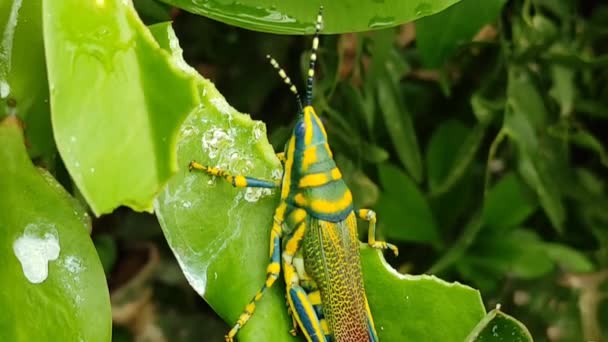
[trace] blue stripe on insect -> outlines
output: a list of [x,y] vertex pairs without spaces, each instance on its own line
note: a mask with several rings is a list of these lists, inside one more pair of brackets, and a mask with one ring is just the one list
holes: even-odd
[[315,342],[327,342],[326,338],[321,327],[321,324],[317,316],[312,311],[311,313],[312,305],[308,299],[307,294],[302,288],[294,287],[289,290],[290,303],[291,302],[296,313],[299,318],[299,322],[302,326],[304,332],[309,340]]

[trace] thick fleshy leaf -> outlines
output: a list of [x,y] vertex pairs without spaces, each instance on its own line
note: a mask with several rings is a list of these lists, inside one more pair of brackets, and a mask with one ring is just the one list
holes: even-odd
[[14,119],[9,118],[0,124],[0,186],[2,190],[0,204],[0,257],[3,261],[0,276],[0,340],[17,342],[44,341],[111,341],[111,312],[108,290],[102,266],[89,235],[90,222],[82,208],[46,171],[36,169],[29,160],[19,126]]
[[276,33],[289,34],[309,34],[314,32],[314,25],[320,6],[324,5],[324,33],[339,33],[361,31],[391,27],[442,11],[460,0],[412,0],[408,1],[396,0],[370,1],[345,0],[325,1],[320,0],[312,1],[286,0],[279,1],[269,0],[243,0],[236,2],[229,2],[217,0],[199,1],[189,0],[161,0],[167,3],[194,13],[202,15],[233,25],[253,30]]
[[380,341],[462,341],[484,315],[485,310],[478,291],[465,285],[457,283],[448,283],[434,276],[426,275],[413,276],[399,274],[386,263],[378,251],[368,248],[361,249],[365,285],[368,299]]
[[44,0],[44,35],[50,86],[53,129],[58,148],[68,171],[95,214],[108,213],[121,204],[137,210],[151,210],[153,197],[176,170],[175,143],[179,126],[198,101],[199,96],[189,68],[177,62],[168,52],[162,49],[139,19],[130,2],[117,0],[91,1],[67,0],[63,1]]
[[[200,83],[204,96],[201,108],[189,116],[182,127],[177,149],[179,170],[156,201],[156,212],[166,238],[190,284],[213,308],[227,322],[234,323],[245,306],[264,282],[268,257],[268,242],[276,200],[268,191],[236,189],[222,180],[212,178],[204,174],[188,171],[188,163],[194,159],[204,164],[223,168],[235,173],[271,179],[280,177],[282,169],[266,139],[265,125],[235,111],[229,106],[211,83],[201,78]],[[241,341],[287,341],[294,340],[289,333],[291,321],[285,309],[285,301],[280,285],[267,291],[254,316],[238,336]]]
[[514,318],[502,312],[498,308],[491,311],[484,317],[466,339],[466,342],[484,342],[499,341],[522,342],[532,342],[533,339],[526,327]]
[[433,68],[441,66],[456,50],[460,45],[471,40],[478,31],[485,25],[491,23],[496,20],[506,0],[486,0],[482,1],[474,0],[463,0],[457,4],[437,14],[423,18],[416,22],[416,37],[417,46],[426,67]]
[[15,114],[25,122],[25,135],[27,140],[29,153],[33,157],[43,156],[49,159],[55,152],[55,146],[53,140],[48,100],[49,96],[42,37],[42,1],[9,0],[0,2],[0,32],[3,32],[0,44],[0,102],[0,118],[6,114]]

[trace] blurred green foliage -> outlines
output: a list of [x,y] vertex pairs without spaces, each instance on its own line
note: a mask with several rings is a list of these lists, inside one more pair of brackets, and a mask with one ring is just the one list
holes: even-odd
[[[314,104],[325,121],[332,149],[359,206],[373,207],[379,214],[379,234],[400,247],[401,255],[389,260],[401,273],[429,273],[478,287],[489,309],[500,303],[504,311],[524,322],[537,341],[600,340],[608,335],[608,195],[607,191],[608,71],[608,5],[598,0],[501,0],[487,1],[463,0],[446,10],[398,27],[322,37]],[[184,103],[196,103],[196,96],[173,87],[125,94],[116,90],[125,82],[107,83],[117,97],[98,99],[79,96],[104,75],[72,83],[67,75],[83,76],[70,67],[78,56],[63,64],[63,56],[81,48],[103,60],[95,46],[76,44],[73,51],[51,34],[63,30],[81,40],[77,29],[67,25],[45,31],[47,61],[43,55],[40,8],[30,2],[10,1],[0,4],[0,19],[5,31],[0,49],[0,118],[14,113],[24,121],[27,151],[36,164],[47,169],[77,199],[97,213],[108,212],[117,204],[132,205],[134,200],[111,193],[121,173],[108,174],[92,193],[76,176],[77,160],[71,160],[67,151],[72,135],[61,131],[74,125],[79,140],[95,137],[108,156],[125,135],[111,130],[129,126],[131,116],[120,117],[129,109],[137,107],[141,123],[170,111],[173,104],[162,99],[182,94]],[[169,70],[176,56],[159,50],[135,13],[148,25],[171,20],[186,61],[218,88],[232,106],[265,122],[274,150],[281,150],[295,118],[294,100],[265,59],[268,52],[279,60],[298,85],[302,84],[310,38],[248,31],[188,13],[155,0],[134,0],[136,12],[126,8],[130,21],[120,23],[146,53],[108,57],[108,70],[126,60],[147,75],[183,75],[183,70]],[[164,338],[174,341],[220,340],[228,327],[190,287],[163,236],[156,217],[122,208],[93,220],[93,240],[111,289],[115,341],[128,341],[138,338]],[[152,156],[139,151],[138,157],[163,157],[148,161],[162,174],[135,207],[144,208],[175,166],[175,155],[162,153],[175,143],[175,130],[162,135],[149,134]],[[107,113],[117,120],[97,131],[95,120],[77,121],[87,115],[59,116],[58,109],[74,110],[73,104]],[[485,341],[495,322],[512,322],[499,311],[491,311],[469,338]],[[112,167],[111,158],[100,159],[87,166],[129,173],[134,180],[146,163],[121,163],[118,169]],[[50,15],[72,15],[71,9],[59,2],[43,1]],[[97,205],[93,196],[107,190],[115,198],[111,204]],[[131,108],[124,104],[143,94],[155,94]],[[54,85],[70,90],[69,97],[57,96]],[[144,63],[150,53],[157,57],[152,65]],[[0,245],[13,257],[10,242]],[[110,39],[101,29],[95,39]],[[295,29],[308,31],[308,25],[302,24]],[[60,101],[49,105],[49,96]],[[81,18],[81,25],[94,24]],[[160,45],[172,45],[169,38]],[[265,29],[257,24],[249,29]],[[29,20],[16,20],[18,14]]]
[[[451,280],[460,280],[479,288],[490,306],[496,303],[528,325],[537,340],[575,341],[595,332],[584,326],[608,327],[603,291],[593,282],[586,284],[585,277],[605,278],[608,219],[607,213],[605,144],[607,75],[605,49],[608,8],[598,2],[554,1],[501,1],[483,10],[484,18],[476,16],[478,8],[466,0],[448,10],[399,28],[363,33],[323,37],[315,103],[325,120],[334,152],[354,189],[355,197],[378,210],[381,232],[388,240],[400,242],[401,256],[390,262],[409,273],[431,272]],[[184,49],[185,59],[214,82],[230,103],[264,121],[276,150],[281,150],[294,118],[293,100],[278,78],[274,77],[263,56],[270,52],[301,85],[307,58],[308,40],[297,37],[274,36],[237,29],[179,12],[173,23]],[[597,315],[582,315],[577,308],[584,293],[596,294]],[[583,285],[573,286],[571,278],[580,279]],[[229,45],[213,43],[228,39]]]

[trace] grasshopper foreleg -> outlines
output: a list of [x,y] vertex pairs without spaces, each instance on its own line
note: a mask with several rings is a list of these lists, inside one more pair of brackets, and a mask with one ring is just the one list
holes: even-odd
[[195,161],[191,161],[189,164],[189,171],[198,170],[206,173],[210,175],[220,177],[224,179],[235,187],[242,188],[250,187],[263,188],[276,188],[280,187],[280,183],[278,181],[274,181],[264,180],[246,176],[240,175],[232,175],[227,171],[220,169],[208,166],[203,165]]
[[396,257],[398,254],[398,249],[395,245],[382,241],[377,241],[375,238],[376,218],[376,214],[373,210],[369,209],[357,209],[356,213],[359,218],[369,222],[368,233],[368,245],[373,248],[380,249],[391,249],[394,253]]

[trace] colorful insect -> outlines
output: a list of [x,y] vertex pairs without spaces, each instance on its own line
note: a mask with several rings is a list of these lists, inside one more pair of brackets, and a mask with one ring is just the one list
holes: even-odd
[[303,108],[297,89],[275,60],[268,56],[271,63],[297,99],[299,115],[292,135],[286,145],[284,152],[277,155],[285,165],[281,183],[239,175],[233,175],[223,170],[202,165],[194,161],[189,164],[190,168],[223,178],[236,187],[280,188],[280,203],[275,211],[270,237],[270,259],[265,283],[245,308],[234,326],[226,336],[226,341],[232,341],[236,334],[247,322],[255,311],[256,305],[267,289],[271,287],[279,276],[282,269],[286,286],[288,309],[294,321],[294,329],[290,332],[295,335],[298,326],[308,341],[320,342],[324,341],[379,341],[365,293],[362,275],[356,222],[358,217],[369,222],[368,243],[372,248],[398,250],[394,245],[375,240],[376,213],[369,209],[354,209],[351,193],[333,159],[324,127],[312,106],[312,89],[322,15],[322,8],[317,18],[307,79],[306,103]]

